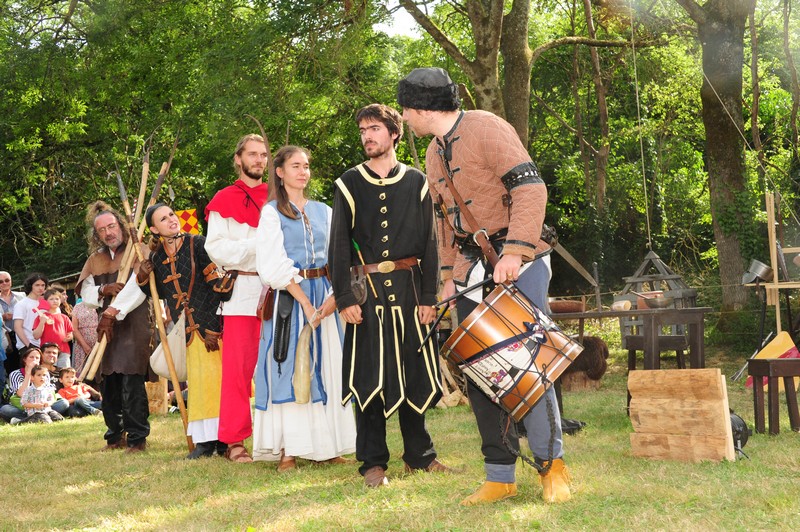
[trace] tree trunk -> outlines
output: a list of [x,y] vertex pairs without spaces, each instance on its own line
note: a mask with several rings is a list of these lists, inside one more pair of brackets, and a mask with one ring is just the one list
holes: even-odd
[[765,156],[761,140],[759,123],[758,119],[759,115],[760,101],[760,81],[758,69],[758,39],[755,20],[755,3],[748,17],[750,33],[750,39],[751,63],[750,68],[751,72],[752,102],[750,111],[751,119],[751,132],[753,147],[756,153],[759,164],[757,171],[759,176],[759,182],[766,186],[765,177]]
[[704,79],[701,90],[702,115],[706,136],[706,161],[709,179],[710,202],[714,233],[717,244],[722,292],[722,311],[740,310],[747,301],[749,292],[740,282],[746,267],[737,231],[748,223],[741,201],[745,187],[745,170],[743,144],[740,134],[743,128],[742,96],[744,56],[744,31],[753,0],[710,0],[702,7],[692,0],[677,0],[697,24],[699,37],[703,52],[703,67]]
[[784,0],[783,5],[783,46],[788,68],[791,75],[791,85],[792,103],[790,125],[792,134],[791,143],[793,147],[793,156],[796,162],[800,157],[800,153],[798,153],[798,110],[800,107],[800,81],[798,81],[798,73],[795,64],[790,46],[790,22],[791,0]]
[[[599,57],[596,47],[590,46],[590,51],[592,70],[592,75],[598,107],[598,119],[601,136],[597,155],[595,160],[596,180],[594,184],[596,206],[598,213],[602,215],[604,211],[607,171],[608,160],[610,152],[608,118],[608,109],[606,99],[606,89],[603,83]],[[592,13],[591,0],[584,0],[584,9],[589,39],[596,39],[596,33]]]
[[509,13],[505,15],[503,22],[500,47],[504,63],[504,76],[503,97],[506,119],[516,130],[524,146],[528,146],[529,134],[530,94],[531,90],[530,82],[532,63],[532,52],[528,43],[528,28],[530,12],[530,0],[515,0]]
[[584,140],[586,137],[583,124],[583,113],[579,89],[579,85],[581,77],[578,46],[573,47],[572,62],[572,71],[570,74],[570,89],[573,97],[574,113],[575,133],[577,137],[581,160],[584,180],[584,188],[587,200],[589,202],[593,195],[593,175],[591,162],[593,153],[590,148]]

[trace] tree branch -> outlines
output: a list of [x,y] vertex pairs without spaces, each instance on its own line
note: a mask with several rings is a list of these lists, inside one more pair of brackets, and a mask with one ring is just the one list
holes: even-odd
[[693,0],[675,0],[687,13],[694,22],[699,26],[706,23],[707,16],[703,7]]
[[599,152],[592,144],[587,141],[583,135],[579,135],[579,132],[565,121],[562,116],[547,104],[539,95],[532,91],[531,96],[552,116],[561,123],[563,127],[573,134],[577,136],[586,147],[596,156]]
[[466,58],[460,50],[432,21],[426,14],[421,11],[413,0],[399,0],[399,2],[404,8],[415,20],[443,49],[461,68],[468,77],[472,77],[474,70],[472,62]]
[[[543,44],[534,49],[531,55],[531,65],[545,52],[557,47],[567,45],[585,45],[597,47],[631,47],[630,41],[611,41],[599,39],[592,39],[587,37],[577,36],[569,36],[553,40]],[[637,48],[650,45],[639,42]]]

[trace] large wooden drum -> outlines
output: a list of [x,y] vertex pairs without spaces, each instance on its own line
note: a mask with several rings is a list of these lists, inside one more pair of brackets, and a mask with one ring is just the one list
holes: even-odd
[[550,318],[539,309],[514,286],[502,284],[496,287],[461,323],[442,346],[442,355],[457,365],[468,378],[517,421],[521,420],[540,399],[553,383],[583,350],[582,346],[565,335]]

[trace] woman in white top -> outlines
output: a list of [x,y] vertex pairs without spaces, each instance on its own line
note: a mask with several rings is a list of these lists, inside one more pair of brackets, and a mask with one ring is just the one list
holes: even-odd
[[[327,205],[306,199],[305,192],[310,176],[308,151],[297,146],[284,146],[275,155],[275,173],[271,177],[269,190],[273,199],[263,208],[257,231],[257,269],[262,283],[275,290],[272,318],[263,324],[255,377],[256,387],[253,453],[254,460],[280,461],[278,471],[294,470],[297,457],[317,462],[346,463],[342,455],[354,452],[356,435],[354,415],[351,405],[342,406],[342,333],[327,272],[327,257],[331,210]],[[298,340],[301,331],[308,322],[313,328],[310,344],[310,388],[308,403],[298,403],[293,381]]]
[[40,273],[33,273],[26,278],[23,285],[26,297],[15,305],[13,314],[14,328],[16,336],[16,344],[18,349],[22,349],[30,345],[39,346],[41,342],[33,336],[33,324],[35,319],[38,315],[37,310],[48,283],[47,277]]

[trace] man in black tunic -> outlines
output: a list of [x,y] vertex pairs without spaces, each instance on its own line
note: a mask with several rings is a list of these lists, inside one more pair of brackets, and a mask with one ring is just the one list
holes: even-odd
[[[425,427],[424,412],[441,398],[437,346],[432,339],[419,349],[434,317],[438,277],[438,264],[432,204],[424,174],[397,161],[395,148],[402,134],[402,121],[398,112],[386,105],[372,104],[360,110],[356,117],[368,161],[348,170],[336,181],[330,242],[330,269],[337,306],[343,319],[347,322],[343,354],[344,403],[355,398],[357,431],[356,456],[363,463],[359,470],[369,488],[388,484],[385,473],[390,458],[386,440],[386,420],[397,410],[403,439],[406,470],[445,471],[446,467],[437,460],[432,440]],[[366,276],[366,301],[360,304],[351,284],[351,268],[356,274]]]

